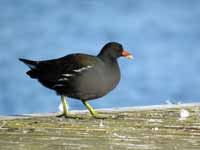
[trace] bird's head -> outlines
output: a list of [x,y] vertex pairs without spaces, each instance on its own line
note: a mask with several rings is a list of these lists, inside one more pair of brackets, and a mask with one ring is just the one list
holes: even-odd
[[132,59],[133,57],[130,53],[123,49],[123,47],[120,43],[114,42],[110,42],[106,44],[105,44],[102,49],[98,55],[99,57],[103,57],[116,59],[122,56],[123,57],[125,57],[129,59]]

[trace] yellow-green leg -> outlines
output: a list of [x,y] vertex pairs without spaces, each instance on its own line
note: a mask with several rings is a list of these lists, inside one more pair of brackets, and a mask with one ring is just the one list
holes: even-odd
[[63,112],[66,117],[67,117],[68,113],[69,113],[68,108],[68,106],[65,96],[61,96],[61,99],[63,107]]
[[84,101],[82,101],[85,106],[89,111],[93,117],[98,118],[99,118],[98,114],[92,107],[88,102]]
[[68,104],[66,100],[65,96],[61,95],[61,99],[63,107],[63,114],[57,116],[59,117],[63,116],[68,117],[69,112],[68,109]]

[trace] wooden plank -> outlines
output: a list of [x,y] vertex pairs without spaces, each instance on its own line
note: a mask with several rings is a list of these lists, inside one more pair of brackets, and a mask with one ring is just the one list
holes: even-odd
[[99,110],[100,113],[107,116],[112,116],[107,119],[94,119],[85,111],[72,111],[79,118],[59,118],[55,117],[55,114],[39,114],[16,116],[4,116],[0,117],[0,149],[5,150],[36,150],[40,149],[51,150],[75,150],[79,149],[84,150],[93,149],[91,150],[111,149],[115,150],[128,149],[144,150],[157,149],[163,149],[200,150],[200,104],[184,104],[180,105],[168,105],[144,107],[135,107]]

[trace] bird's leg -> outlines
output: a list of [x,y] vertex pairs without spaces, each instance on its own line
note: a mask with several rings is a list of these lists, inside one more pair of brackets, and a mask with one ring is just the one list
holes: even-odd
[[85,106],[89,111],[91,115],[95,118],[100,119],[114,119],[119,117],[117,116],[118,117],[104,115],[99,115],[92,107],[88,102],[84,101],[82,101]]
[[68,112],[69,114],[68,107],[68,106],[65,96],[61,95],[61,99],[63,107],[63,114],[57,116],[59,117],[63,116],[68,117]]
[[69,111],[68,110],[68,106],[65,96],[61,96],[61,97],[63,108],[64,115],[67,116]]
[[92,107],[88,102],[84,101],[82,101],[85,106],[89,111],[93,117],[98,118],[99,117],[98,114]]

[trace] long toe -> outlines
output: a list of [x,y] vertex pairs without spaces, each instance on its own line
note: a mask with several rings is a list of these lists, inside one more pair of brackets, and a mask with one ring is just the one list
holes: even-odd
[[110,115],[100,114],[96,113],[95,115],[91,115],[95,118],[98,119],[115,119],[115,117]]
[[68,115],[64,113],[62,113],[55,116],[58,117],[66,117],[67,119]]

